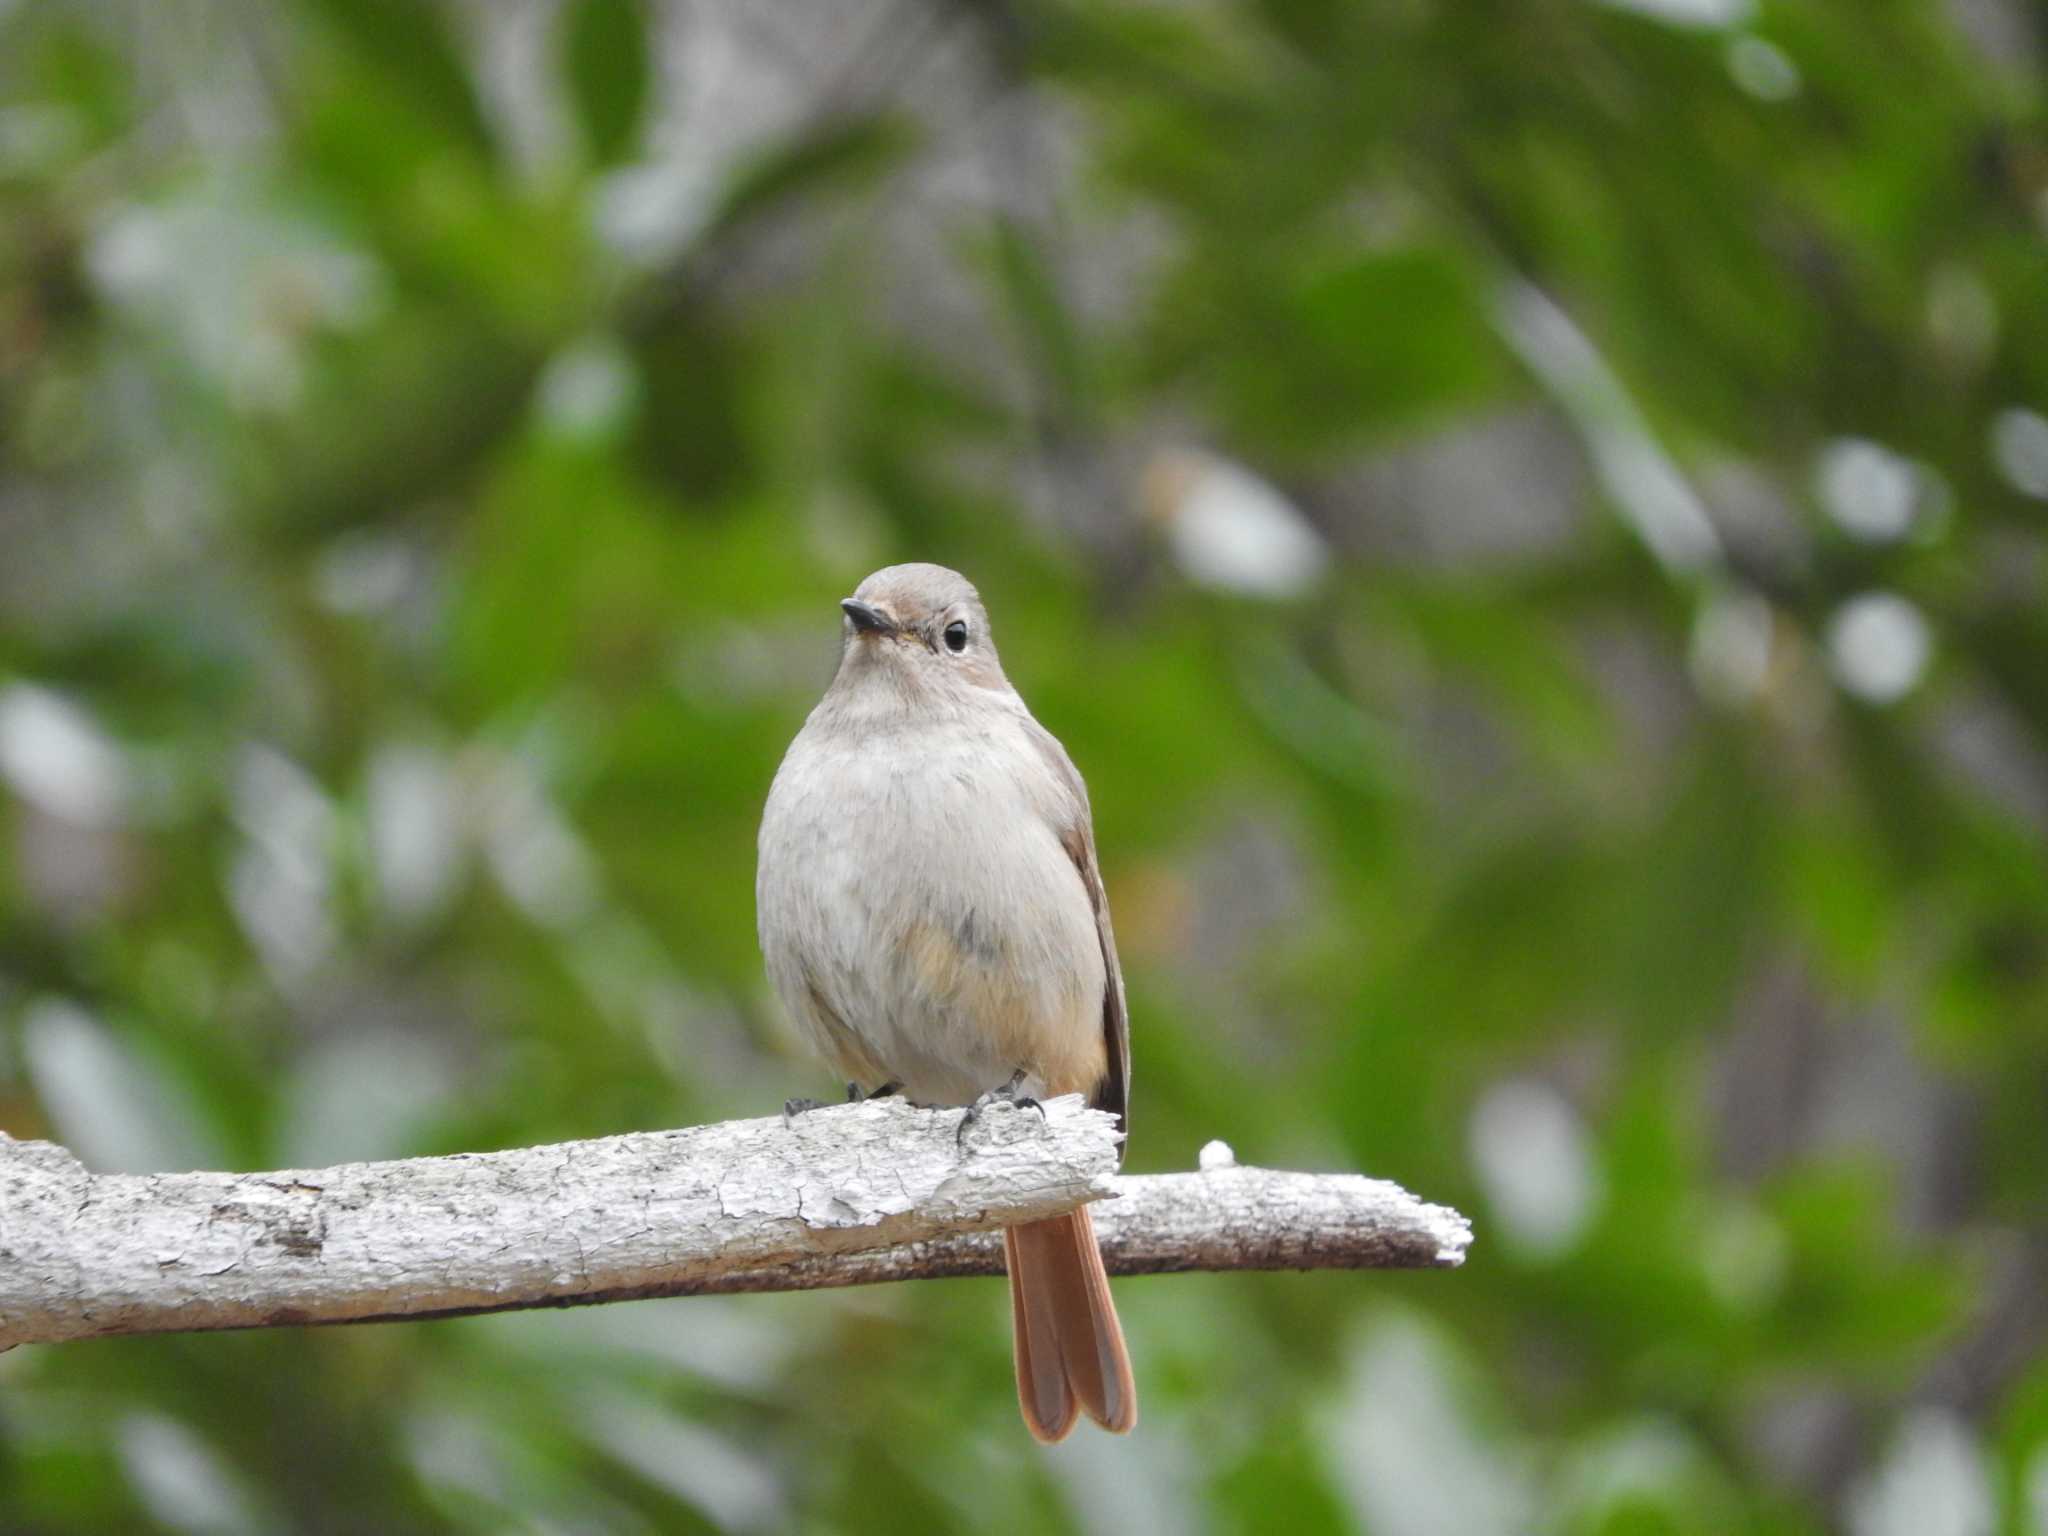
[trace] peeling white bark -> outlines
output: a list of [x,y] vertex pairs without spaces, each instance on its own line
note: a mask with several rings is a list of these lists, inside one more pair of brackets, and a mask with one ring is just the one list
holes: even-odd
[[1105,1198],[1095,1220],[1113,1274],[1195,1269],[1453,1266],[1471,1237],[1465,1219],[1381,1181],[1225,1167],[1197,1174],[1117,1178],[1115,1119],[1069,1098],[1048,1103],[1046,1116],[992,1107],[956,1142],[960,1111],[917,1109],[894,1099],[815,1111],[791,1121],[761,1119],[492,1153],[257,1174],[92,1175],[60,1146],[0,1138],[0,1345],[135,1333],[396,1319],[707,1292],[822,1288],[928,1276],[1001,1273],[1001,1244],[993,1229]]

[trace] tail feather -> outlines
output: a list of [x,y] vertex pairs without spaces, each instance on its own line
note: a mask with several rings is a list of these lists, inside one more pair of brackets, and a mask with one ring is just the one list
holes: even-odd
[[1020,1404],[1028,1428],[1036,1438],[1049,1444],[1065,1438],[1081,1410],[1111,1432],[1126,1433],[1137,1423],[1136,1393],[1128,1355],[1087,1207],[1066,1215],[1005,1230],[1005,1240],[1012,1293],[1017,1378]]

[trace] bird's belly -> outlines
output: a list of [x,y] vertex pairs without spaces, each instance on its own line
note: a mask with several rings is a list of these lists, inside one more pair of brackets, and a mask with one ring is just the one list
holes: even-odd
[[1018,789],[973,754],[927,754],[907,772],[901,757],[855,753],[804,781],[823,790],[773,798],[764,825],[760,890],[762,938],[777,990],[829,1062],[850,1079],[893,1078],[920,1102],[965,1102],[1023,1069],[1034,1093],[1091,1092],[1107,1070],[1101,1022],[1105,967],[1087,891],[1056,835]]

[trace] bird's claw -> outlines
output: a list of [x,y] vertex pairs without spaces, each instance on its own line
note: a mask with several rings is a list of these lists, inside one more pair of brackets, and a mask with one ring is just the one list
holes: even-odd
[[[902,1083],[892,1079],[870,1092],[864,1093],[857,1082],[847,1082],[845,1103],[852,1104],[895,1095],[901,1091]],[[783,1108],[783,1117],[786,1124],[801,1114],[827,1106],[827,1101],[804,1097],[787,1099]]]
[[1027,1076],[1026,1069],[1019,1067],[1004,1085],[984,1092],[965,1109],[956,1131],[956,1147],[964,1144],[964,1136],[968,1127],[979,1119],[987,1106],[998,1103],[1004,1104],[1014,1109],[1034,1108],[1045,1119],[1045,1108],[1037,1099],[1023,1095],[1019,1091]]

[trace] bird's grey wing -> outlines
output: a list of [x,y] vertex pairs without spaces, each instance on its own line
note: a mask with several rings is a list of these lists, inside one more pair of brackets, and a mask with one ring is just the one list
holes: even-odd
[[1125,996],[1104,885],[1101,878],[1092,829],[1092,817],[1085,784],[1061,743],[1033,719],[1026,718],[1027,735],[1065,793],[1055,816],[1055,830],[1076,869],[1094,914],[1105,972],[1102,1024],[1108,1076],[1091,1101],[1094,1107],[1116,1113],[1121,1128],[1128,1132],[1130,1065],[1129,1035]]

